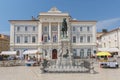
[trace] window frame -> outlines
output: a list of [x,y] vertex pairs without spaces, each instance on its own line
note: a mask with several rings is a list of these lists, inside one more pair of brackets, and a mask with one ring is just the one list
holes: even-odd
[[83,40],[83,36],[80,36],[80,43],[83,43],[84,39]]
[[28,27],[26,25],[25,27],[25,31],[28,31]]
[[87,42],[90,43],[91,41],[91,36],[87,36]]
[[20,31],[20,26],[17,26],[17,31]]
[[48,26],[45,26],[44,28],[44,32],[47,32],[48,30]]
[[24,43],[28,43],[28,36],[25,36],[24,39]]
[[85,53],[84,49],[81,49],[80,52],[80,58],[83,58],[84,56],[84,51]]
[[80,27],[80,31],[83,31],[83,27],[81,25]]
[[44,36],[44,42],[48,42],[48,37],[46,36]]
[[91,49],[87,49],[87,56],[91,57],[91,52],[92,50]]
[[75,31],[76,31],[76,27],[74,25],[72,30]]
[[76,43],[76,36],[73,36],[73,43]]
[[32,36],[32,43],[36,43],[36,36]]
[[17,36],[17,38],[16,43],[20,43],[20,36]]
[[87,26],[87,30],[89,33],[90,29],[90,26]]
[[36,31],[36,27],[34,25],[32,29],[34,30],[32,31]]
[[57,42],[57,35],[54,35],[53,38],[53,42]]

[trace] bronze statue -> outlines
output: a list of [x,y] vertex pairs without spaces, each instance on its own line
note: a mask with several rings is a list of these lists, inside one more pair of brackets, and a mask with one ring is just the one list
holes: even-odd
[[[63,34],[63,38],[66,33],[66,38],[67,36],[67,25],[66,18],[64,18],[62,24],[62,30],[61,30]],[[65,34],[64,35],[64,33],[65,33]]]

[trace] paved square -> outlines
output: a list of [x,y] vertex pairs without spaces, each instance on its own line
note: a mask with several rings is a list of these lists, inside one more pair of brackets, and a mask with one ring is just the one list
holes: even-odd
[[24,66],[8,67],[0,67],[0,78],[1,78],[0,80],[115,80],[120,79],[120,68],[116,69],[104,69],[99,67],[98,64],[95,64],[95,69],[96,73],[95,74],[85,73],[50,73],[40,74],[40,70],[39,67],[28,67]]

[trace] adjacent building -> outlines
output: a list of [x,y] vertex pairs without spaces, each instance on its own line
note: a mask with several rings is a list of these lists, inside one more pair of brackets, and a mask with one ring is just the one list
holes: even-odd
[[114,29],[108,32],[103,35],[102,36],[101,40],[102,44],[102,48],[116,48],[120,49],[120,28],[115,28],[117,29]]
[[97,32],[96,37],[97,40],[96,41],[97,46],[96,44],[97,48],[102,48],[102,35],[103,35],[108,32],[102,32],[104,31],[100,32]]
[[9,45],[10,40],[8,35],[6,35],[0,34],[0,52],[4,51],[8,51],[10,48],[10,43]]
[[26,50],[39,50],[52,58],[54,58],[54,53],[57,54],[59,54],[61,43],[61,36],[62,32],[61,31],[63,19],[66,18],[67,23],[68,31],[67,35],[70,43],[69,47],[70,45],[71,47],[71,51],[73,55],[80,58],[89,57],[95,53],[96,49],[96,21],[85,21],[72,19],[72,17],[68,14],[70,13],[66,13],[59,11],[56,7],[52,7],[48,12],[42,12],[39,14],[37,19],[33,18],[31,19],[33,20],[9,20],[10,22],[10,43],[10,49],[12,50],[16,50],[20,52],[22,57],[22,53]]
[[113,55],[118,54],[119,57],[120,55],[120,28],[115,28],[117,29],[114,29],[110,31],[105,32],[101,32],[97,33],[97,51],[107,51],[113,54]]

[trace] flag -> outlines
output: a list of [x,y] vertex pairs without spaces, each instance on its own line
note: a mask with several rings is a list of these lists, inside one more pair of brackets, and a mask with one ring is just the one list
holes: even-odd
[[48,33],[48,40],[50,40],[50,37]]

